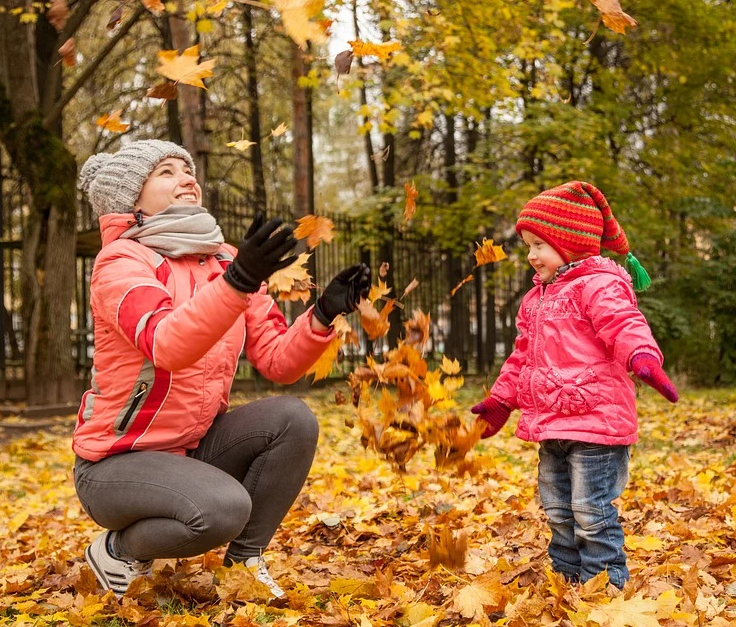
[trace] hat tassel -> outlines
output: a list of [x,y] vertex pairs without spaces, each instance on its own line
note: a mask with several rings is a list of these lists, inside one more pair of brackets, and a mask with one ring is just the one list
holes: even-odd
[[626,269],[632,277],[633,286],[635,291],[639,292],[647,290],[651,285],[651,279],[647,272],[636,257],[630,252],[626,255],[625,264]]

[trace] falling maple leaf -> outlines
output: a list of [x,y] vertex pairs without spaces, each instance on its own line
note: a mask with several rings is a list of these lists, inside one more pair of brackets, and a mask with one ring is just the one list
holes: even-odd
[[282,122],[276,128],[271,130],[271,136],[273,137],[277,137],[282,135],[286,132],[288,128],[286,124]]
[[313,382],[327,378],[332,371],[339,354],[339,352],[344,343],[343,339],[336,335],[319,358],[306,373],[306,375],[313,374]]
[[465,284],[473,280],[474,277],[472,273],[471,274],[467,276],[462,280],[451,290],[450,295],[451,297],[454,296],[457,291]]
[[430,566],[433,567],[442,565],[452,570],[458,570],[464,567],[468,545],[467,535],[462,531],[455,535],[450,528],[445,526],[438,535],[428,526]]
[[47,21],[53,26],[55,30],[59,33],[63,30],[67,22],[70,13],[68,5],[66,0],[52,0],[47,11],[46,16]]
[[120,133],[127,131],[130,125],[126,123],[121,122],[120,117],[122,110],[115,110],[110,115],[106,114],[97,118],[96,125],[111,132]]
[[492,239],[490,240],[483,238],[482,244],[476,244],[477,248],[475,252],[476,263],[476,267],[490,263],[500,261],[506,259],[507,257],[501,245],[494,245]]
[[392,288],[387,285],[385,281],[379,279],[378,285],[371,285],[371,287],[368,296],[368,300],[372,303],[387,296],[392,292]]
[[175,100],[178,96],[178,89],[176,83],[169,81],[165,81],[148,89],[146,94],[148,97],[169,100]]
[[321,11],[323,3],[321,0],[273,0],[273,4],[280,13],[285,32],[301,49],[306,49],[307,42],[318,44],[327,42],[327,36],[323,27],[320,23],[314,22],[310,20]]
[[413,216],[416,211],[416,200],[418,196],[418,192],[413,180],[410,184],[405,182],[406,199],[404,213],[404,217],[405,221],[409,221]]
[[272,274],[268,280],[268,288],[270,292],[275,292],[280,295],[289,293],[296,288],[299,291],[303,291],[305,283],[312,287],[311,279],[306,266],[311,255],[310,253],[302,253],[298,257],[292,264]]
[[257,144],[256,143],[245,139],[238,140],[240,141],[227,142],[226,145],[228,147],[233,147],[237,150],[242,151],[248,150],[247,149],[252,146]]
[[395,301],[391,300],[384,305],[380,312],[376,309],[371,301],[366,299],[361,299],[357,307],[360,314],[360,319],[361,325],[366,332],[370,340],[375,340],[387,334],[390,327],[388,320],[388,316],[395,306]]
[[601,12],[603,23],[610,29],[620,34],[626,34],[626,28],[631,27],[633,28],[637,26],[636,20],[624,12],[618,0],[590,0],[595,7]]
[[390,268],[390,264],[389,263],[384,261],[380,264],[379,271],[379,277],[383,279],[384,278],[386,277]]
[[418,309],[414,309],[412,318],[408,320],[404,323],[405,333],[405,342],[410,345],[416,346],[419,350],[423,350],[425,345],[428,340],[430,331],[430,315],[425,313]]
[[459,373],[461,369],[460,363],[457,359],[449,360],[444,354],[442,360],[440,368],[443,372],[448,375],[454,375]]
[[66,67],[72,67],[76,65],[76,47],[74,38],[68,38],[57,51],[62,58],[63,65]]
[[413,278],[411,282],[408,284],[400,298],[400,300],[413,291],[419,286],[419,281],[415,278]]
[[298,239],[306,239],[307,247],[311,250],[315,248],[322,240],[326,243],[331,242],[334,237],[334,223],[330,219],[323,216],[307,215],[297,220],[299,225],[294,231],[294,236]]
[[199,63],[199,44],[184,50],[181,54],[176,50],[162,50],[157,53],[160,64],[155,70],[160,74],[176,83],[181,83],[201,88],[206,89],[202,79],[213,76],[212,69],[217,61],[213,59]]
[[338,76],[345,74],[349,74],[354,56],[352,49],[350,50],[346,50],[337,54],[334,62],[335,66]]
[[161,0],[142,0],[143,5],[151,12],[157,15],[165,11],[165,7]]
[[382,60],[387,60],[393,52],[399,51],[402,47],[400,42],[395,41],[376,43],[364,42],[360,40],[347,41],[351,47],[353,54],[358,57],[369,56],[376,56]]

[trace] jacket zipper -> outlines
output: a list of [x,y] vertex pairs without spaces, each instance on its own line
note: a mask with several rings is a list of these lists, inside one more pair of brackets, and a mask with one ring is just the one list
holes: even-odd
[[533,359],[533,366],[532,375],[530,378],[530,390],[534,402],[535,414],[534,424],[531,430],[530,434],[533,438],[533,432],[537,429],[539,417],[539,411],[538,407],[537,396],[534,390],[534,383],[533,378],[538,374],[537,363],[537,348],[540,331],[539,326],[539,320],[541,315],[541,311],[545,296],[546,286],[542,285],[542,293],[538,302],[535,324],[534,352]]
[[122,432],[125,430],[143,395],[147,389],[147,385],[144,381],[143,383],[141,383],[130,407],[126,413],[122,421],[119,426],[118,430]]

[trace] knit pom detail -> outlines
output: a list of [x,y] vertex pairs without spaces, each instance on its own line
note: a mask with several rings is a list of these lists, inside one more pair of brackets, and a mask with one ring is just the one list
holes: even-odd
[[113,158],[113,155],[106,153],[100,153],[91,156],[84,164],[80,171],[78,179],[77,187],[86,194],[88,194],[90,187],[96,176],[98,171]]
[[647,290],[651,285],[651,280],[647,272],[636,257],[630,252],[626,255],[625,264],[626,269],[632,277],[633,286],[635,291],[639,292]]

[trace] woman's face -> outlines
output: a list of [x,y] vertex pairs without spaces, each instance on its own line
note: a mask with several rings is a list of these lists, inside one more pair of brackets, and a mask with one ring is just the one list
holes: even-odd
[[152,216],[162,211],[171,205],[190,205],[199,206],[201,202],[201,189],[186,162],[180,158],[170,157],[158,163],[146,180],[136,203],[136,207],[142,211],[145,215]]

